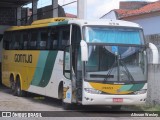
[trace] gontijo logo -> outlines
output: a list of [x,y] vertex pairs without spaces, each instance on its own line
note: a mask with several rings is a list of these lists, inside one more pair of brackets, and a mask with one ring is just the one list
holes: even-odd
[[30,54],[15,54],[14,61],[20,63],[32,63],[32,55]]

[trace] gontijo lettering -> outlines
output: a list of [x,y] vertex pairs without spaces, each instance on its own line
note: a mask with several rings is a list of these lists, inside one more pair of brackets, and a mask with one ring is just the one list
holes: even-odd
[[15,62],[26,63],[32,63],[32,55],[30,54],[15,54],[15,59],[14,57]]

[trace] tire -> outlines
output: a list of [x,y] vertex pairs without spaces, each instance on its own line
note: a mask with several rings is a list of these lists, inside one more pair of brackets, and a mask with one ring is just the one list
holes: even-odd
[[68,103],[62,102],[63,109],[66,110],[72,110],[73,109],[73,105]]
[[17,97],[22,97],[26,95],[25,91],[21,90],[21,86],[19,76],[16,81],[17,81],[15,87],[16,85],[15,90],[15,95],[19,96]]
[[12,81],[11,84],[11,90],[13,94],[15,90],[15,82]]
[[14,77],[12,75],[10,78],[10,85],[11,91],[13,95],[16,95],[16,85],[14,81]]

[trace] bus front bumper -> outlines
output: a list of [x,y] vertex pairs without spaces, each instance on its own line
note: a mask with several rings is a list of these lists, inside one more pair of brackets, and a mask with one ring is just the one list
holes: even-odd
[[95,94],[85,93],[85,95],[83,97],[82,104],[85,105],[140,105],[145,104],[147,96],[147,93],[134,95],[109,95],[99,94]]

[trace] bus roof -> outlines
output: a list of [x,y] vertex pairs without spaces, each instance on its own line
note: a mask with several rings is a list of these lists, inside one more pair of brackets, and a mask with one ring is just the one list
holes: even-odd
[[26,29],[41,28],[49,26],[54,26],[66,24],[76,24],[80,26],[90,25],[109,26],[117,26],[128,27],[132,27],[141,28],[138,24],[126,21],[118,20],[105,19],[91,20],[87,20],[79,19],[71,18],[59,17],[57,18],[52,18],[40,20],[34,21],[31,25],[23,26],[14,26],[10,27],[7,31],[25,30]]

